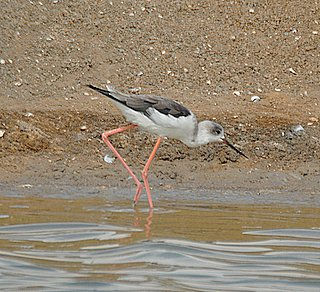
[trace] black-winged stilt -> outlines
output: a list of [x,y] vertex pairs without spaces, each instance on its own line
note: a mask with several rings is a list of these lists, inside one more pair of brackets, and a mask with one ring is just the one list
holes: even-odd
[[134,206],[140,198],[143,186],[118,152],[109,141],[108,137],[114,134],[138,127],[143,131],[158,135],[159,137],[142,172],[142,176],[147,194],[150,209],[153,205],[148,179],[147,177],[149,168],[163,137],[173,138],[179,140],[190,147],[195,147],[207,144],[211,142],[222,142],[226,144],[241,155],[247,158],[248,157],[230,143],[224,136],[224,130],[222,126],[212,121],[202,121],[198,123],[196,116],[188,109],[175,101],[163,97],[150,95],[131,95],[122,93],[116,90],[111,86],[107,86],[107,89],[101,89],[89,84],[88,87],[110,98],[120,110],[130,124],[113,130],[107,131],[102,134],[102,139],[120,161],[130,174],[137,186],[136,193],[134,197]]

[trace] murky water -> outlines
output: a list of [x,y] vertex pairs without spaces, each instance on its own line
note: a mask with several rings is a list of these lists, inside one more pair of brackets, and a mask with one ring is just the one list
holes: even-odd
[[129,201],[115,201],[109,202],[100,197],[69,199],[65,198],[21,196],[12,197],[0,196],[0,289],[8,291],[26,290],[69,291],[217,291],[320,291],[320,208],[214,204],[209,202],[161,201],[160,207],[151,212],[147,209],[132,209]]

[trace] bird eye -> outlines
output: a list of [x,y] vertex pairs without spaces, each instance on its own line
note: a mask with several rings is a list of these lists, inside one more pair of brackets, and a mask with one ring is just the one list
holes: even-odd
[[214,132],[218,135],[221,133],[221,130],[218,129]]

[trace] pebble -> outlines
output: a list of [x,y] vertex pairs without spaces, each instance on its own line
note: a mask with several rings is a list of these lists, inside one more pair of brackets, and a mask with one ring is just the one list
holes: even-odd
[[317,122],[320,120],[318,118],[314,117],[310,117],[309,120],[311,122]]
[[0,59],[0,64],[3,65],[7,62],[3,59]]
[[296,71],[292,68],[289,68],[289,72],[295,75],[297,75]]
[[237,96],[240,96],[241,95],[240,91],[234,91],[233,94]]
[[87,130],[87,127],[84,125],[80,127],[80,130],[83,131]]
[[4,135],[5,134],[5,130],[1,129],[0,130],[0,137],[1,139]]
[[32,117],[35,115],[33,113],[29,112],[28,112],[24,114],[26,117]]
[[304,130],[303,126],[299,124],[300,125],[297,125],[292,127],[292,132],[295,134],[299,134],[303,132],[304,132]]
[[259,96],[255,95],[251,97],[251,101],[254,102],[259,102],[261,99]]
[[107,154],[107,155],[104,156],[104,161],[109,164],[113,163],[115,159],[115,157],[112,157]]
[[135,94],[139,93],[141,89],[141,87],[136,87],[138,88],[133,88],[129,89],[129,91]]
[[24,185],[20,185],[20,187],[27,188],[31,188],[34,186],[30,184],[22,184]]

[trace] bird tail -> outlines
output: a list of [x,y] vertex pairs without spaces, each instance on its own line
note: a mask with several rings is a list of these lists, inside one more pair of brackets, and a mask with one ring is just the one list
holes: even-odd
[[110,97],[110,93],[115,92],[114,88],[112,87],[114,86],[108,85],[107,84],[107,89],[102,89],[90,84],[88,85],[86,85],[90,88],[102,94]]

